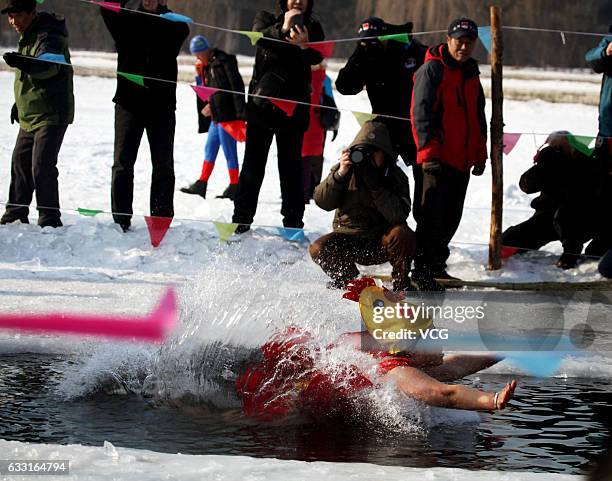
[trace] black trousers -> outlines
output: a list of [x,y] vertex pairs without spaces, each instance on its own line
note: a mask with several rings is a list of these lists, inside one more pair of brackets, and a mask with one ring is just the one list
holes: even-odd
[[173,155],[176,120],[174,111],[166,111],[159,113],[144,112],[140,113],[133,113],[116,104],[115,109],[115,142],[114,163],[112,169],[111,199],[113,215],[115,222],[120,224],[129,225],[133,211],[134,167],[142,138],[145,130],[150,147],[152,166],[152,173],[150,195],[150,210],[151,216],[165,217],[174,217],[173,201],[175,184],[174,163]]
[[32,132],[27,132],[20,128],[13,152],[8,204],[1,222],[12,222],[18,220],[27,221],[31,201],[35,192],[39,214],[38,225],[57,227],[62,225],[60,220],[57,164],[59,152],[67,129],[67,125],[60,126],[44,126]]
[[270,129],[252,122],[247,125],[247,137],[244,158],[235,200],[233,219],[234,223],[250,225],[253,221],[257,208],[259,195],[264,178],[267,159],[274,135],[278,151],[278,164],[282,201],[281,213],[283,217],[283,226],[291,228],[303,228],[304,203],[301,153],[304,131],[299,129]]
[[517,248],[520,250],[536,250],[551,242],[556,241],[560,239],[559,234],[554,225],[556,209],[548,210],[537,210],[531,218],[517,225],[511,227],[502,233],[502,243],[504,246]]
[[442,164],[442,171],[436,175],[424,173],[421,166],[414,166],[415,182],[415,204],[420,206],[415,211],[415,218],[417,222],[417,251],[413,276],[420,277],[434,277],[442,273],[446,268],[446,262],[450,254],[449,245],[459,226],[462,217],[464,203],[470,178],[470,173],[460,171]]

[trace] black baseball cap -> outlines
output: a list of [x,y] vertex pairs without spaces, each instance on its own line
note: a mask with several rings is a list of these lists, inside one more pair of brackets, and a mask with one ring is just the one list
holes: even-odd
[[466,18],[460,18],[455,20],[449,25],[448,32],[449,37],[458,38],[465,36],[470,37],[475,39],[479,36],[477,24],[473,20]]
[[3,14],[25,12],[31,12],[35,10],[37,4],[36,0],[5,0],[5,8],[2,9],[0,13]]
[[360,26],[358,34],[360,38],[369,37],[374,37],[387,34],[388,32],[388,26],[383,19],[376,17],[370,17],[363,21]]

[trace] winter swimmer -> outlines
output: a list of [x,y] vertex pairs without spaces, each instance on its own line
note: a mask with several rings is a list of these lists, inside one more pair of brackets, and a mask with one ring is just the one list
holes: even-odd
[[[245,414],[249,417],[264,420],[272,420],[297,412],[317,416],[350,415],[357,406],[352,403],[362,391],[391,383],[399,392],[430,406],[477,411],[495,411],[504,409],[513,396],[517,383],[514,379],[498,392],[487,392],[461,385],[447,384],[490,367],[502,359],[493,355],[444,355],[440,352],[423,351],[416,347],[417,341],[379,341],[372,336],[373,327],[379,327],[388,333],[403,330],[424,330],[432,328],[432,320],[421,317],[413,321],[397,317],[386,319],[382,324],[374,321],[373,308],[380,302],[390,305],[402,299],[397,295],[368,284],[359,285],[344,297],[359,301],[363,321],[369,331],[342,334],[333,345],[322,348],[314,346],[310,333],[293,327],[276,334],[261,347],[262,361],[248,368],[236,381],[236,387]],[[376,360],[376,374],[366,374],[353,364],[347,363],[336,365],[333,371],[324,370],[317,366],[317,360],[333,349],[342,346],[349,346],[366,353]]]

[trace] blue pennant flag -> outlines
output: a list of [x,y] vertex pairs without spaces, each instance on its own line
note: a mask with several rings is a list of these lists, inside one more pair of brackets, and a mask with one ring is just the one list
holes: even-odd
[[483,27],[479,27],[478,29],[479,33],[479,37],[483,45],[486,49],[489,54],[491,53],[492,49],[491,27],[490,26],[487,26]]
[[303,242],[306,240],[305,235],[303,229],[287,228],[280,228],[279,226],[278,231],[280,236],[287,240],[291,242]]
[[54,63],[66,65],[71,65],[66,60],[64,56],[64,55],[59,54],[47,53],[43,53],[37,57],[38,59]]
[[161,14],[160,17],[170,21],[177,22],[188,23],[192,23],[195,21],[189,17],[179,14],[173,12],[169,12],[167,13]]

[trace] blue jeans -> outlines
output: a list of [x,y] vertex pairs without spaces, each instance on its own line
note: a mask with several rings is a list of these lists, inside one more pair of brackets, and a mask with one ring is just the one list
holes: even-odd
[[237,141],[221,127],[221,125],[214,122],[211,122],[205,147],[205,153],[204,160],[210,163],[215,163],[220,146],[221,148],[222,146],[225,157],[226,157],[228,169],[238,169],[239,167],[237,151]]

